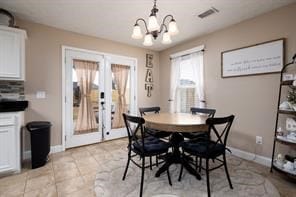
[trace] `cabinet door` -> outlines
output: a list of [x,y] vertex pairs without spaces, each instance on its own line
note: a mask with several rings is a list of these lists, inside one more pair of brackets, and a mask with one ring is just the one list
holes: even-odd
[[20,35],[16,32],[4,31],[6,30],[0,30],[0,77],[3,78],[21,78],[21,39]]
[[16,166],[16,153],[15,134],[15,127],[13,126],[3,126],[1,127],[0,128],[0,173],[2,172],[6,172],[15,170]]

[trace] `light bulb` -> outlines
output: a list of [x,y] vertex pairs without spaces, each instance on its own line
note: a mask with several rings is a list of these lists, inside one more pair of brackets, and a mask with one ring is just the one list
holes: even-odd
[[133,29],[133,32],[131,37],[134,39],[141,39],[143,37],[140,26],[137,24],[136,24]]
[[159,31],[160,27],[157,21],[157,19],[155,15],[150,15],[148,21],[148,27],[147,27],[150,32],[155,31]]
[[166,31],[163,35],[162,44],[170,44],[172,41],[170,35],[168,31]]
[[170,35],[177,35],[179,32],[176,22],[174,19],[172,19],[169,24],[168,33],[169,31]]
[[152,46],[153,44],[152,39],[152,35],[149,33],[147,33],[144,38],[144,40],[143,45],[146,46]]

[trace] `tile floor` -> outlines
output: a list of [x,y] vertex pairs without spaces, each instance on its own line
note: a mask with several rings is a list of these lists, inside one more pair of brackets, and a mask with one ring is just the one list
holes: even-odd
[[[90,197],[95,196],[94,189],[94,183],[96,175],[96,171],[103,163],[106,151],[111,148],[125,148],[127,144],[126,139],[121,139],[108,142],[71,149],[64,152],[53,154],[50,157],[50,161],[43,167],[33,170],[29,169],[29,165],[25,165],[20,174],[0,178],[0,197],[6,197],[58,197],[70,196],[73,197]],[[269,174],[269,169],[253,162],[249,162],[258,173],[268,178],[279,190],[282,196],[287,197],[296,196],[296,184],[288,181],[286,179],[280,178],[278,173]]]

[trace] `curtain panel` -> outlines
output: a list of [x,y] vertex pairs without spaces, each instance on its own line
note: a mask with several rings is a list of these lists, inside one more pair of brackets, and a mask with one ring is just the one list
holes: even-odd
[[170,111],[171,113],[175,113],[177,110],[177,99],[179,98],[176,98],[177,87],[180,80],[180,71],[181,57],[177,57],[171,60],[171,71],[170,88],[170,96],[169,100],[170,104]]
[[[204,79],[203,51],[195,52],[185,56],[187,58],[176,57],[171,60],[171,68],[170,91],[170,99],[169,97],[170,105],[170,113],[184,112],[185,109],[186,113],[190,107],[205,107]],[[192,79],[194,83],[193,88],[190,86],[186,87],[186,85],[181,85],[181,81],[185,79],[181,79],[181,74],[182,70],[180,69],[184,69],[184,63],[186,68],[187,69],[191,69],[192,75],[193,75]],[[186,64],[185,62],[186,59]]]
[[198,52],[190,54],[190,61],[193,69],[194,81],[196,85],[195,88],[195,106],[198,107],[204,108],[205,106],[205,102],[204,83],[204,75],[203,56],[203,52]]
[[114,75],[114,81],[116,85],[118,93],[117,104],[115,110],[115,112],[112,123],[112,128],[121,128],[125,126],[124,123],[123,116],[122,118],[122,113],[124,113],[128,111],[126,101],[126,93],[128,77],[130,72],[130,67],[128,66],[116,64],[112,64],[111,67],[112,71]]
[[82,60],[74,60],[74,66],[77,76],[78,83],[80,88],[81,95],[81,99],[80,104],[78,110],[78,114],[77,121],[75,126],[75,130],[79,133],[86,133],[92,130],[93,130],[97,129],[97,125],[95,115],[92,104],[91,99],[91,94],[93,82],[95,78],[98,67],[98,66],[97,62],[86,61]]

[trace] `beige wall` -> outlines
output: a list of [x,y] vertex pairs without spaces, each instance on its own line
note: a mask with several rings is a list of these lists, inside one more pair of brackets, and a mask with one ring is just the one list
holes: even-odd
[[[254,152],[264,156],[271,157],[274,129],[275,124],[280,75],[276,74],[221,79],[221,52],[227,50],[233,49],[279,38],[286,38],[286,61],[289,61],[293,54],[296,53],[296,27],[293,22],[296,18],[296,4],[288,6],[221,30],[189,41],[185,43],[161,52],[160,55],[160,74],[161,78],[160,82],[161,104],[162,108],[168,110],[169,85],[170,73],[170,65],[169,56],[170,54],[205,44],[206,47],[204,55],[206,99],[208,107],[217,108],[217,116],[223,116],[233,114],[236,116],[232,131],[231,132],[229,142],[230,146],[250,152]],[[263,146],[255,146],[255,135],[263,136]]]
[[[146,106],[158,104],[159,94],[159,66],[159,53],[111,41],[83,35],[78,34],[38,24],[25,21],[17,21],[20,28],[27,30],[28,35],[28,39],[26,42],[26,71],[25,94],[30,103],[25,115],[26,122],[34,120],[44,120],[51,121],[53,125],[51,145],[60,145],[62,136],[62,51],[61,47],[64,45],[91,50],[92,50],[138,58],[138,106]],[[148,98],[144,89],[145,63],[145,59],[146,53],[150,53],[154,54],[154,89],[152,93],[152,97]],[[35,93],[39,90],[47,91],[47,99],[36,99]]]

